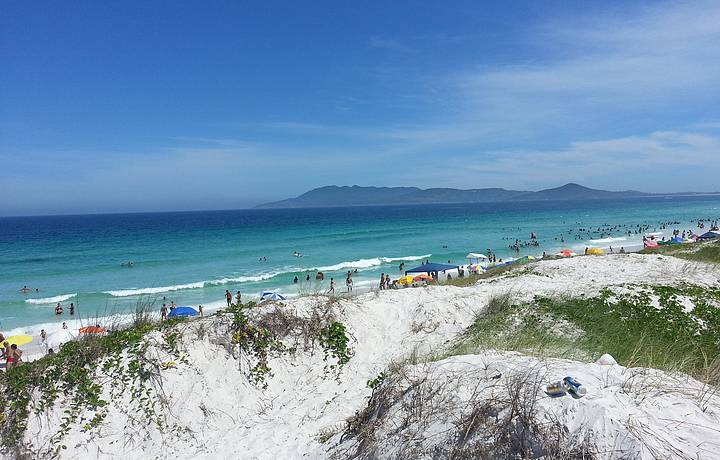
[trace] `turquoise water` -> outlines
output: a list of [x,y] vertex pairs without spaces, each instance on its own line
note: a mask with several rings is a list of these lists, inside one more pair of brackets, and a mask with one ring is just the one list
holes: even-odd
[[[381,271],[398,277],[401,260],[410,268],[421,260],[463,262],[466,253],[493,251],[501,258],[552,253],[567,247],[582,251],[584,246],[639,246],[642,233],[675,228],[696,230],[696,220],[720,218],[720,197],[679,197],[635,200],[372,207],[338,209],[272,210],[5,218],[0,218],[0,329],[7,330],[70,319],[66,308],[73,302],[80,317],[91,318],[112,312],[133,310],[139,298],[161,302],[175,301],[179,305],[217,304],[223,301],[225,289],[242,292],[245,299],[257,298],[263,290],[272,289],[290,295],[326,289],[330,277],[336,278],[339,290],[344,290],[344,272],[356,269],[355,287],[374,287]],[[536,232],[540,246],[523,247],[517,252],[507,247],[517,239],[529,241],[531,232]],[[52,314],[58,300],[66,309],[61,319]],[[327,275],[323,284],[313,281],[318,268]],[[18,292],[25,284],[33,291],[27,294]],[[304,257],[293,257],[294,250],[302,253]],[[311,274],[311,283],[304,282],[306,274]],[[134,267],[121,266],[131,260]],[[296,275],[302,282],[293,284]]]

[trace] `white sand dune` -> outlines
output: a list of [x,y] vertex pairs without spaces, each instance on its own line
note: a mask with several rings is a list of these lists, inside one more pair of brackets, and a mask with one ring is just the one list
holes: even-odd
[[[392,363],[414,352],[423,354],[441,350],[471,323],[475,314],[487,307],[488,299],[496,293],[512,292],[520,301],[538,294],[592,294],[607,286],[640,283],[718,285],[720,271],[714,267],[661,256],[631,254],[543,261],[467,288],[445,286],[370,293],[339,301],[340,319],[349,329],[355,354],[337,379],[326,373],[322,351],[275,358],[269,362],[274,375],[263,390],[248,382],[237,361],[220,343],[224,337],[197,334],[195,330],[203,325],[213,330],[215,317],[194,321],[181,339],[188,352],[188,362],[163,372],[163,389],[169,401],[169,420],[188,430],[178,434],[162,434],[149,425],[146,433],[130,430],[135,436],[128,436],[125,399],[112,400],[102,429],[93,437],[74,426],[63,443],[69,448],[61,452],[62,458],[244,458],[275,459],[343,457],[353,441],[339,438],[348,418],[365,408],[372,391],[365,384]],[[570,434],[592,428],[596,444],[606,449],[608,459],[624,449],[632,458],[676,457],[676,448],[689,458],[717,458],[720,447],[720,399],[710,394],[701,405],[695,395],[704,390],[700,382],[655,371],[550,359],[543,362],[520,354],[492,352],[454,357],[409,372],[429,372],[433,379],[453,382],[457,389],[447,404],[461,405],[472,382],[466,381],[481,372],[507,374],[533,368],[539,381],[571,374],[584,381],[590,394],[581,400],[540,398],[540,414],[551,414]],[[32,417],[25,438],[36,447],[46,446],[50,435],[56,430],[65,404],[59,404],[45,417]],[[649,375],[683,391],[631,391],[626,383],[640,375]],[[386,440],[379,458],[392,458],[400,438],[392,434],[390,417],[378,428]],[[305,316],[316,304],[319,298],[305,297],[288,301],[286,308]],[[449,422],[438,419],[431,428],[410,425],[419,436],[429,435]],[[402,408],[394,406],[394,416],[401,416]],[[150,350],[162,356],[161,349]]]

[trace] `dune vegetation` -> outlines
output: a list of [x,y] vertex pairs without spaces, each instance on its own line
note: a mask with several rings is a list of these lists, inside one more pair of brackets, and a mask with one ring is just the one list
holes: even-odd
[[637,286],[602,290],[600,295],[588,298],[580,297],[536,297],[532,303],[515,303],[510,292],[490,298],[487,310],[477,315],[473,324],[450,349],[449,355],[469,354],[485,349],[512,350],[539,356],[564,358],[588,361],[596,359],[608,352],[622,365],[628,367],[646,367],[685,373],[714,386],[720,386],[720,288],[684,285],[680,286]]

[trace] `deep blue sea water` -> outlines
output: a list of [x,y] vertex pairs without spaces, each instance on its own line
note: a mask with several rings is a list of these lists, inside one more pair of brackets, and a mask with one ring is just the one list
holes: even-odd
[[[625,200],[432,205],[285,210],[261,210],[0,218],[0,330],[7,330],[68,319],[67,306],[73,301],[84,318],[116,311],[131,311],[140,297],[192,305],[222,302],[225,289],[242,291],[245,300],[256,297],[267,288],[291,295],[323,289],[332,275],[341,290],[345,271],[356,268],[355,285],[374,286],[381,272],[399,275],[398,264],[404,259],[408,269],[426,257],[435,262],[455,261],[462,264],[466,253],[492,250],[500,257],[551,253],[566,247],[582,250],[583,246],[634,246],[642,241],[636,225],[648,225],[646,232],[661,231],[664,222],[681,222],[668,226],[667,233],[671,228],[696,229],[695,220],[720,218],[720,197],[678,197]],[[540,246],[522,248],[519,254],[507,247],[517,239],[530,240],[530,232],[536,232]],[[319,268],[327,276],[322,286],[315,282],[292,284],[296,275],[302,280]],[[56,318],[52,311],[59,300],[66,309],[63,319]],[[18,292],[25,284],[34,290],[28,294]],[[303,258],[293,256],[294,250],[304,254]],[[133,268],[120,265],[132,260]]]

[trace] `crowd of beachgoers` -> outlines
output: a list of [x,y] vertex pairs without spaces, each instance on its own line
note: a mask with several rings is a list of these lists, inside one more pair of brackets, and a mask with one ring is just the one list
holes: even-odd
[[[645,248],[653,248],[666,243],[691,243],[707,237],[719,236],[718,219],[698,218],[690,221],[693,228],[680,228],[681,223],[674,220],[660,222],[654,225],[644,224],[608,224],[592,228],[585,227],[578,223],[576,227],[552,237],[555,242],[582,241],[605,242],[604,248],[588,245],[581,253],[585,255],[632,252]],[[483,254],[474,254],[478,258],[457,265],[453,260],[441,260],[441,269],[436,268],[423,272],[406,273],[406,266],[404,261],[399,264],[395,275],[384,272],[380,274],[379,279],[369,290],[390,290],[421,286],[479,274],[500,266],[537,259],[560,257],[572,257],[579,254],[570,249],[564,249],[556,253],[548,254],[544,251],[536,256],[514,257],[500,257],[489,247]],[[355,268],[339,275],[319,271],[293,276],[293,284],[313,283],[314,292],[329,295],[351,295],[356,294],[354,276],[359,272]],[[34,347],[34,357],[55,353],[52,345],[59,346],[61,341],[49,341],[47,332],[43,328],[37,336],[17,335],[3,346],[0,357],[7,368],[22,363],[23,350],[19,346],[39,341],[40,345]],[[97,323],[97,318],[91,325],[85,324],[80,320],[77,307],[73,301],[65,306],[59,301],[54,308],[54,315],[63,320],[60,331],[66,331],[71,328],[65,318],[77,320],[71,323],[77,331],[60,335],[65,339],[86,334],[107,333],[110,328]],[[203,316],[206,310],[216,310],[223,305],[219,302],[209,306],[179,306],[175,299],[164,296],[159,301],[158,317],[162,322],[171,317],[192,316]],[[514,239],[507,247],[517,252],[522,248],[533,247],[540,248],[542,244],[536,233],[531,231],[528,240]],[[642,236],[642,244],[628,248],[611,246],[618,236]],[[242,304],[242,295],[240,289],[225,289],[224,302],[228,306],[233,303]],[[271,290],[261,293],[259,301],[270,300],[285,300],[284,296]],[[24,286],[19,292],[26,294],[39,292],[39,288]],[[439,265],[436,261],[427,258],[418,262],[424,266]],[[7,341],[0,333],[0,345]],[[338,286],[337,278],[342,280],[343,287]],[[297,250],[293,255],[298,256]]]

